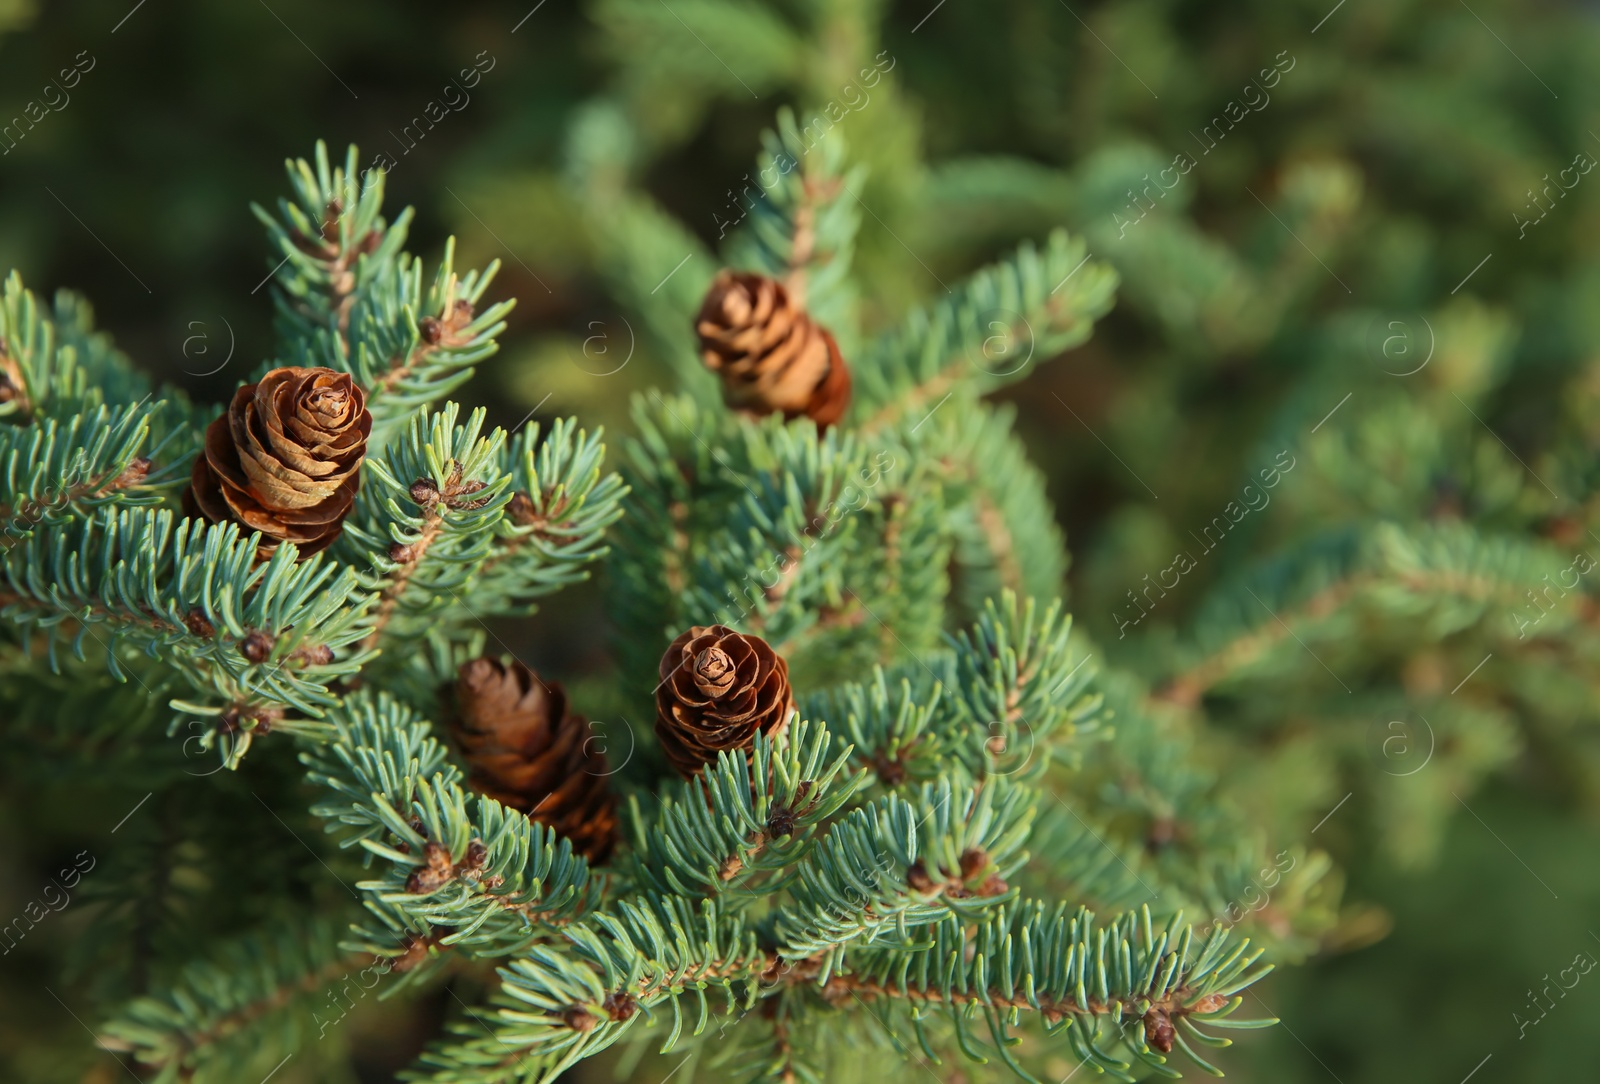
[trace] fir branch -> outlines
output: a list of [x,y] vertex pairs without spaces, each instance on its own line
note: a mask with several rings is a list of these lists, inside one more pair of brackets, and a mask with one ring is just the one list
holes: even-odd
[[499,956],[518,950],[595,907],[599,889],[583,859],[549,829],[489,798],[469,795],[460,784],[461,776],[424,720],[386,694],[370,695],[364,691],[352,695],[330,718],[334,737],[301,753],[310,781],[328,795],[312,811],[330,822],[329,832],[343,832],[342,847],[359,846],[385,864],[379,876],[357,884],[376,911],[392,913],[402,928],[452,931],[438,942],[477,956]]
[[484,603],[479,612],[506,614],[531,612],[533,599],[589,577],[587,566],[604,558],[608,551],[603,544],[606,530],[623,515],[622,502],[629,489],[616,472],[601,474],[606,451],[600,430],[590,435],[570,419],[558,419],[543,442],[537,423],[516,434],[505,454],[505,466],[513,493],[493,552],[482,562],[471,594]]
[[430,284],[424,290],[422,262],[406,254],[399,255],[393,278],[359,301],[352,314],[353,372],[369,390],[369,406],[374,418],[374,436],[380,445],[419,407],[436,401],[470,379],[473,365],[498,351],[497,338],[514,303],[507,301],[484,305],[484,297],[499,268],[498,260],[481,271],[458,275],[454,269],[454,238],[446,242],[444,257]]
[[1058,601],[1040,611],[1032,599],[1021,601],[1009,592],[989,602],[976,625],[946,638],[946,650],[886,671],[879,669],[870,682],[845,682],[803,701],[803,710],[811,716],[835,718],[848,727],[864,766],[870,766],[884,786],[895,787],[909,779],[928,779],[957,764],[977,776],[993,774],[1032,778],[1044,772],[1056,754],[1076,763],[1081,744],[1106,737],[1102,696],[1089,691],[1095,672],[1086,653],[1071,641],[1071,618],[1063,615]]
[[847,194],[862,185],[864,166],[846,167],[847,141],[837,134],[822,142],[803,133],[788,107],[779,110],[776,130],[764,131],[756,173],[760,185],[759,194],[751,195],[748,185],[739,195],[749,199],[748,218],[730,238],[725,254],[726,265],[753,270],[783,281],[792,302],[835,333],[849,356],[855,337],[855,297],[849,274],[855,238],[860,222],[859,204]]
[[465,608],[458,595],[492,550],[495,529],[511,499],[509,478],[502,466],[504,431],[497,429],[487,437],[480,437],[485,411],[475,411],[464,425],[456,425],[457,405],[448,402],[442,412],[432,415],[425,406],[413,416],[406,435],[366,462],[369,476],[336,550],[347,563],[372,567],[377,575],[368,578],[376,598],[374,619],[362,646],[374,648],[384,636],[403,641],[421,636],[440,611]]
[[647,810],[635,795],[630,801],[628,824],[632,828],[637,881],[656,892],[693,897],[736,890],[747,896],[771,894],[781,882],[750,880],[756,874],[783,870],[809,851],[821,826],[839,810],[866,780],[860,776],[841,775],[852,751],[848,746],[834,754],[831,737],[824,724],[800,721],[775,740],[762,733],[756,737],[748,762],[743,753],[719,753],[718,762]]
[[[853,973],[829,977],[823,994],[836,1002],[844,999],[906,1001],[914,1005],[945,1008],[959,1036],[974,1007],[984,1016],[994,1037],[994,1051],[1025,1080],[1035,1079],[1008,1055],[1009,1029],[1019,1011],[1038,1012],[1048,1035],[1063,1031],[1077,1057],[1120,1080],[1132,1081],[1131,1062],[1111,1053],[1120,1044],[1142,1070],[1175,1077],[1164,1056],[1176,1043],[1204,1070],[1220,1075],[1190,1044],[1227,1045],[1195,1028],[1195,1020],[1216,1028],[1264,1027],[1276,1021],[1231,1019],[1243,999],[1234,995],[1263,977],[1271,967],[1252,968],[1262,951],[1249,952],[1248,941],[1229,951],[1226,930],[1217,930],[1202,944],[1193,943],[1193,930],[1175,916],[1156,934],[1148,908],[1120,915],[1110,926],[1097,929],[1090,912],[1025,900],[1000,909],[973,928],[954,915],[937,922],[924,942],[908,949],[883,948],[858,955]],[[1104,1024],[1114,1025],[1109,1050],[1101,1046]],[[969,1035],[960,1041],[969,1056],[977,1051]],[[1126,1023],[1143,1023],[1130,1036]]]
[[[1012,894],[1005,879],[1021,866],[1033,812],[1025,790],[996,779],[977,787],[953,783],[949,772],[936,783],[925,784],[908,802],[895,793],[855,811],[833,826],[825,840],[795,866],[796,882],[790,889],[791,900],[776,911],[772,924],[782,958],[794,960],[827,954],[831,965],[843,947],[894,937],[906,942],[911,927],[931,922],[948,912],[979,914]],[[831,966],[824,965],[824,982]]]
[[[1298,668],[1301,640],[1320,625],[1347,628],[1351,621],[1374,616],[1389,621],[1446,623],[1453,628],[1471,627],[1493,612],[1518,613],[1528,584],[1539,584],[1541,575],[1565,562],[1551,546],[1485,536],[1465,524],[1439,524],[1406,528],[1381,522],[1357,529],[1342,529],[1314,538],[1254,570],[1242,584],[1228,584],[1200,610],[1188,655],[1155,696],[1191,708],[1207,690],[1250,670]],[[1295,651],[1278,651],[1292,641]],[[1502,626],[1502,636],[1518,630]]]
[[1040,598],[1053,598],[1064,590],[1067,563],[1065,539],[1046,491],[1045,477],[1030,461],[1014,430],[1015,408],[1009,404],[996,407],[963,397],[938,407],[903,438],[911,461],[925,464],[944,488],[950,508],[947,525],[953,537],[954,581],[959,608],[975,618],[986,600],[1008,590]]
[[71,515],[86,516],[94,509],[110,503],[126,506],[153,503],[157,498],[149,494],[152,457],[140,454],[150,434],[150,419],[164,404],[141,404],[113,409],[104,405],[62,423],[51,417],[26,428],[0,428],[0,546],[8,547],[40,525],[53,526]]
[[721,407],[706,408],[687,396],[662,397],[636,396],[631,407],[637,434],[624,442],[623,479],[629,489],[606,562],[606,599],[618,630],[617,650],[620,672],[648,692],[662,648],[687,624],[703,622],[718,611],[689,611],[687,597],[696,562],[704,551],[704,539],[727,522],[721,512],[747,493],[747,465],[742,458],[744,442],[736,438],[738,426]]
[[279,199],[277,217],[254,203],[250,209],[267,230],[273,248],[280,256],[271,274],[281,336],[290,356],[299,352],[294,347],[326,346],[343,367],[354,359],[349,334],[352,310],[359,298],[393,275],[393,265],[405,241],[411,215],[408,209],[389,225],[381,217],[384,180],[383,170],[360,171],[357,147],[349,146],[342,167],[331,167],[326,144],[317,142],[313,164],[301,159],[284,162],[293,193],[293,200]]
[[[0,419],[22,424],[50,419],[69,424],[75,416],[101,406],[126,407],[148,400],[155,392],[150,380],[113,346],[108,336],[94,329],[92,310],[83,299],[67,291],[57,292],[53,307],[42,304],[13,270],[0,290]],[[191,411],[185,395],[165,388],[160,396],[174,403],[168,414],[175,418]]]
[[1025,243],[1012,259],[983,268],[966,281],[952,297],[914,313],[898,330],[879,339],[856,365],[856,398],[851,411],[861,433],[870,435],[890,425],[924,417],[950,394],[979,395],[1025,376],[1036,365],[1086,340],[1096,319],[1109,310],[1117,279],[1111,268],[1087,260],[1084,244],[1057,230],[1042,251]]
[[685,1026],[682,1002],[692,999],[697,1014],[690,1035],[702,1035],[710,1017],[706,989],[722,990],[728,1013],[735,1009],[735,984],[744,986],[747,1007],[756,981],[771,964],[737,914],[723,913],[715,902],[643,896],[564,932],[565,945],[538,946],[501,971],[503,984],[491,1008],[472,1023],[457,1024],[458,1040],[437,1044],[421,1058],[433,1081],[468,1083],[518,1074],[524,1080],[550,1081],[579,1060],[607,1048],[665,1003],[672,1008],[672,1027],[663,1047],[671,1050]]
[[[1088,690],[1094,675],[1089,656],[1071,643],[1072,621],[1056,600],[1040,610],[1032,598],[1022,601],[1009,591],[988,601],[978,623],[954,638],[955,675],[950,685],[951,703],[967,721],[994,726],[1023,729],[1042,771],[1052,751],[1069,751],[1068,742],[1085,736],[1093,741],[1101,724],[1102,697]],[[1025,771],[1025,765],[1012,764],[1011,773]]]
[[364,974],[377,962],[379,978],[388,968],[364,954],[344,955],[336,948],[338,922],[321,916],[308,923],[296,921],[248,934],[225,944],[213,954],[190,962],[169,986],[120,1006],[100,1028],[100,1046],[117,1053],[131,1053],[139,1065],[165,1079],[208,1081],[238,1080],[271,1069],[280,1052],[298,1050],[319,1022],[311,1004],[313,996],[354,972]]
[[470,378],[472,365],[493,354],[511,302],[483,306],[482,299],[499,265],[458,275],[454,269],[454,240],[447,242],[442,264],[425,286],[423,263],[403,250],[412,213],[408,207],[390,224],[381,217],[385,178],[382,170],[359,171],[357,148],[349,146],[343,166],[331,168],[325,144],[317,143],[314,165],[302,159],[285,163],[295,197],[279,202],[277,217],[258,206],[252,207],[280,258],[272,274],[283,358],[289,365],[330,365],[351,372],[368,393],[368,408],[373,417],[372,448],[380,448],[418,407],[434,401]]
[[187,519],[175,527],[170,511],[107,508],[63,530],[26,539],[0,556],[0,611],[20,626],[22,633],[43,632],[53,658],[63,642],[81,659],[86,638],[98,642],[111,673],[121,679],[127,674],[117,655],[122,646],[136,647],[178,669],[205,699],[203,703],[173,702],[179,709],[247,723],[280,722],[283,707],[315,717],[335,701],[327,683],[357,670],[365,658],[355,646],[364,634],[364,596],[352,570],[336,575],[334,567],[316,557],[300,563],[293,545],[281,546],[269,562],[256,563],[257,535],[242,538],[236,525],[209,525]]
[[843,683],[803,698],[799,709],[803,717],[832,719],[848,731],[858,758],[887,789],[934,779],[949,762],[959,760],[958,750],[967,742],[967,736],[936,723],[944,718],[939,712],[944,685],[922,666],[906,667],[892,678],[880,665],[869,681]]

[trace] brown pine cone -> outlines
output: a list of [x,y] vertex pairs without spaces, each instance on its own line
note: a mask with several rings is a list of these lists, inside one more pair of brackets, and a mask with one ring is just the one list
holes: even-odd
[[656,690],[657,709],[656,732],[666,758],[685,778],[692,778],[705,764],[714,763],[720,750],[748,749],[757,731],[771,735],[782,734],[794,705],[785,661],[760,637],[739,634],[724,626],[693,627],[676,638],[664,654],[659,669],[661,681]]
[[722,377],[726,401],[733,407],[759,413],[781,412],[787,417],[808,416],[821,427],[837,423],[848,405],[851,391],[851,375],[831,333],[792,302],[782,282],[757,274],[723,270],[718,273],[705,297],[695,323],[705,364]]
[[470,782],[475,790],[523,813],[570,839],[574,850],[596,863],[604,860],[612,848],[618,827],[608,780],[610,771],[606,754],[591,748],[588,720],[570,712],[566,695],[559,683],[545,682],[518,660],[508,666],[487,657],[470,660],[459,667],[452,733],[471,769]]
[[372,423],[361,390],[348,375],[325,368],[282,367],[269,372],[257,383],[239,387],[226,413],[211,423],[183,500],[186,513],[217,523],[233,522],[264,535],[257,554],[265,560],[284,541],[296,544],[301,560],[329,546],[339,535],[360,485],[359,471]]

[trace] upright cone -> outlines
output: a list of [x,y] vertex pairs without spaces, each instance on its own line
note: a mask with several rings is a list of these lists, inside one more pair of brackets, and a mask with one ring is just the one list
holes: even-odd
[[758,413],[782,412],[786,417],[808,416],[823,427],[839,421],[849,403],[852,377],[831,333],[794,304],[782,282],[757,274],[723,270],[719,272],[708,291],[695,322],[705,364],[722,378],[725,397],[730,406]]

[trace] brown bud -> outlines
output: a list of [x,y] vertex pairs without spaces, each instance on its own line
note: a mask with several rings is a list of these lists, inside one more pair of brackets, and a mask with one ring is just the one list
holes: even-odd
[[476,500],[470,500],[462,499],[467,495],[476,493],[486,488],[486,484],[480,481],[472,480],[457,485],[453,487],[446,501],[447,505],[454,510],[471,510],[483,507],[488,503],[489,498],[483,498]]
[[531,525],[537,518],[535,507],[530,497],[522,491],[516,491],[507,507],[508,515],[514,523],[520,526]]
[[142,485],[148,476],[153,462],[147,457],[140,456],[133,459],[106,489],[122,489]]
[[388,554],[389,559],[398,564],[407,564],[415,560],[415,549],[413,545],[396,542],[389,547]]
[[6,341],[0,337],[0,405],[24,397],[24,381],[19,364],[10,354]]
[[407,881],[407,891],[413,894],[427,894],[433,892],[446,883],[454,876],[454,867],[450,860],[448,849],[436,842],[430,841],[424,846],[424,856],[425,864],[418,867],[412,872]]
[[409,935],[404,944],[404,951],[399,955],[392,958],[394,969],[402,973],[413,970],[428,959],[431,948],[439,943],[439,933],[431,930],[427,936]]
[[1226,1006],[1229,1000],[1227,996],[1216,993],[1205,996],[1196,1001],[1190,1008],[1193,1013],[1200,1014],[1207,1014],[1215,1012]]
[[338,223],[344,212],[344,206],[342,200],[336,197],[329,200],[325,210],[325,214],[321,234],[324,241],[332,243],[338,236]]
[[1175,1037],[1175,1031],[1166,1012],[1158,1009],[1153,1009],[1143,1017],[1146,1042],[1154,1049],[1164,1054],[1170,1053],[1173,1048]]
[[294,652],[292,658],[304,666],[322,666],[331,664],[336,658],[332,648],[325,644],[315,644],[301,647]]
[[425,316],[418,321],[419,334],[423,341],[431,345],[437,344],[441,339],[443,332],[440,321],[434,316]]
[[594,1029],[600,1021],[583,1006],[571,1006],[562,1012],[562,1019],[565,1026],[575,1031],[586,1033]]
[[252,730],[259,734],[266,734],[270,732],[273,724],[283,718],[283,709],[262,705],[234,705],[223,711],[218,717],[218,729],[225,733],[234,733],[244,730]]
[[785,837],[793,834],[796,824],[796,815],[794,810],[785,805],[777,805],[769,813],[766,828],[767,834],[775,839]]
[[613,992],[608,995],[603,1003],[603,1007],[612,1020],[620,1022],[630,1019],[637,1012],[637,1003],[633,996],[625,992]]
[[195,636],[209,639],[215,635],[216,629],[199,608],[192,608],[184,617],[184,623],[187,629]]
[[1008,883],[997,873],[991,873],[982,880],[975,892],[977,896],[986,898],[1003,895],[1011,889]]
[[238,645],[240,651],[249,662],[260,663],[266,661],[271,655],[276,643],[276,638],[260,630],[252,630]]
[[440,493],[437,485],[431,478],[420,478],[412,483],[409,491],[412,500],[419,505],[429,508],[440,500]]

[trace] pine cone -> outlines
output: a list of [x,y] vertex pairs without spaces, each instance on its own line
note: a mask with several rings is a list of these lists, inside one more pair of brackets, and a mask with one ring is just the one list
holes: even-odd
[[570,839],[574,850],[595,862],[603,861],[613,847],[617,826],[606,755],[590,747],[588,720],[570,712],[567,697],[559,683],[545,682],[518,660],[508,666],[489,658],[476,658],[460,665],[455,687],[457,708],[451,730],[471,768],[470,782],[476,791],[518,810]]
[[823,427],[838,422],[849,403],[852,376],[831,333],[793,304],[782,282],[757,274],[723,270],[718,273],[703,302],[695,324],[705,364],[722,377],[726,401],[732,406],[758,413],[782,412],[790,418],[806,415]]
[[189,489],[183,494],[186,513],[215,523],[233,522],[264,535],[257,554],[264,560],[284,541],[296,544],[301,560],[327,547],[337,538],[360,485],[359,471],[372,423],[361,390],[348,375],[325,368],[283,367],[268,372],[258,383],[239,387],[226,413],[208,426],[203,454],[196,460]]
[[757,732],[775,735],[785,730],[793,705],[786,662],[760,637],[739,634],[724,626],[693,627],[673,640],[659,666],[661,682],[656,691],[657,709],[656,732],[666,758],[685,778],[692,778],[705,764],[714,762],[720,751],[748,748]]

